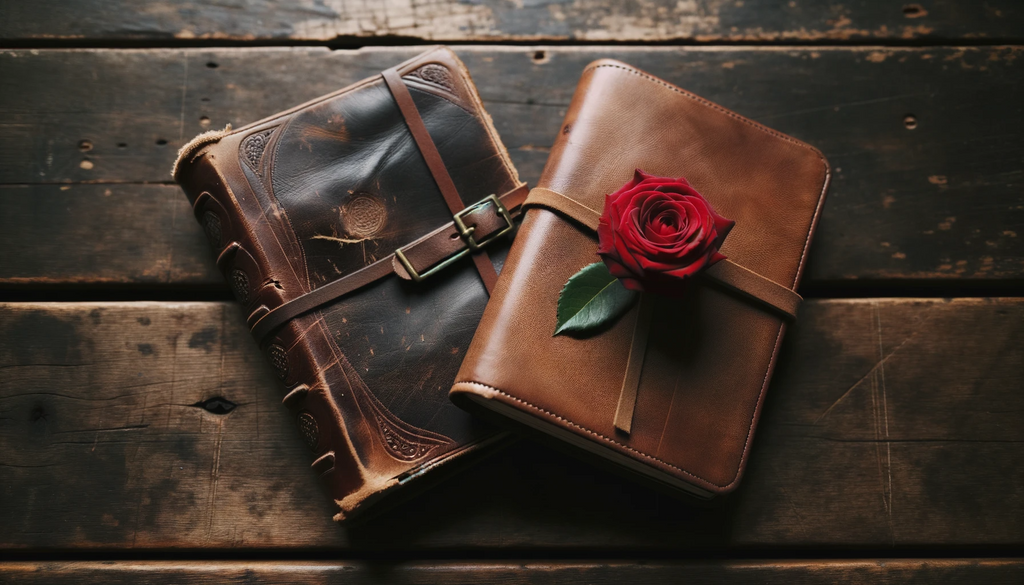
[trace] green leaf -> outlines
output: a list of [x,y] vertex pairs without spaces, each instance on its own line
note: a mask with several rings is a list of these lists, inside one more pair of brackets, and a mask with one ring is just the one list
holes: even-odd
[[638,293],[625,288],[619,280],[612,276],[603,262],[596,262],[583,268],[568,280],[561,291],[557,305],[557,321],[554,335],[572,331],[580,332],[595,329],[613,321],[627,311],[638,297]]

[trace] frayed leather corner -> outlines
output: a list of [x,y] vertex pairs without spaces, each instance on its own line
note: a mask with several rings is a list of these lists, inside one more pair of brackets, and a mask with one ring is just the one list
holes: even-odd
[[231,124],[227,124],[223,130],[212,130],[199,134],[179,149],[176,159],[172,167],[171,174],[172,178],[175,178],[180,164],[192,153],[198,150],[205,145],[216,142],[229,134],[232,130]]

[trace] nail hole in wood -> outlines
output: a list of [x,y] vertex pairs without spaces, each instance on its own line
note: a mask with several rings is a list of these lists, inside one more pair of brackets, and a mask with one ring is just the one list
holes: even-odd
[[200,125],[204,127],[208,127],[209,126],[211,122],[210,118],[206,116],[202,116],[199,120]]
[[45,410],[42,406],[35,406],[30,413],[30,422],[37,422],[41,420],[45,421],[49,418]]
[[215,415],[225,415],[235,409],[237,405],[234,403],[222,397],[214,397],[203,401],[201,401],[191,405],[193,407],[201,408]]
[[206,67],[212,69],[218,68],[218,63],[210,61],[212,62],[206,62]]
[[537,63],[543,63],[548,60],[547,56],[546,51],[542,50],[537,50],[539,51],[535,51],[532,57],[533,61]]
[[912,130],[917,127],[917,120],[915,116],[911,115],[907,115],[903,120],[904,124],[907,129]]
[[159,146],[163,146],[168,144],[167,140],[160,138],[162,139],[156,139],[155,144]]
[[80,163],[79,167],[85,170],[91,170],[94,166],[93,162],[87,159],[83,159]]
[[128,147],[128,144],[123,142],[119,142],[118,144],[117,142],[117,148],[122,149],[124,149]]
[[81,140],[78,144],[79,150],[83,152],[87,152],[93,149],[93,144],[88,140]]

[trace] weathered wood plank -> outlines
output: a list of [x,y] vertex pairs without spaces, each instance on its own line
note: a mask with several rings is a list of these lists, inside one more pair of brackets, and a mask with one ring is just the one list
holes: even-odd
[[[805,282],[813,284],[860,281],[944,281],[955,287],[966,281],[1019,280],[1024,270],[1024,192],[1020,189],[1024,108],[1014,89],[1024,82],[1021,48],[945,49],[851,49],[537,48],[458,47],[524,179],[537,179],[582,68],[591,60],[608,56],[625,60],[821,148],[836,171]],[[324,49],[0,51],[0,182],[0,200],[4,206],[0,246],[21,251],[0,267],[0,283],[220,283],[183,201],[174,202],[176,188],[134,184],[169,181],[168,170],[178,146],[205,128],[245,124],[377,72],[415,52],[416,48],[330,51]],[[913,130],[904,125],[908,115],[915,117]]]
[[4,251],[0,282],[10,286],[141,285],[168,285],[180,284],[225,289],[223,277],[216,269],[209,246],[180,188],[175,185],[76,185],[32,185],[0,186],[0,246]]
[[403,584],[432,583],[472,584],[487,583],[563,583],[610,584],[643,582],[653,584],[686,582],[785,585],[884,583],[903,584],[925,583],[970,584],[1019,583],[1024,576],[1024,561],[1017,559],[913,559],[906,560],[795,561],[583,562],[404,562],[400,563],[263,561],[259,562],[221,561],[193,562],[18,562],[0,563],[0,581],[5,583],[40,584],[91,583],[137,585],[243,582],[252,585],[304,583],[354,585],[385,582]]
[[[423,551],[479,548],[629,551],[734,550],[780,546],[898,548],[934,546],[1020,547],[1024,538],[1024,448],[1024,299],[903,300],[808,301],[788,339],[767,401],[743,486],[725,505],[701,510],[535,445],[523,442],[362,526],[342,530],[330,521],[331,508],[308,468],[310,456],[279,401],[282,394],[241,324],[239,312],[231,303],[15,303],[0,306],[0,542],[7,549],[135,548]],[[196,405],[218,396],[239,406],[218,416]]]
[[197,39],[244,42],[291,41],[364,42],[368,39],[385,37],[432,41],[680,41],[713,42],[866,42],[889,41],[945,42],[966,39],[1021,39],[1024,12],[1015,0],[988,0],[984,3],[961,0],[935,0],[917,3],[894,3],[883,0],[864,0],[840,4],[821,0],[780,1],[776,0],[639,0],[625,3],[612,0],[539,0],[528,2],[432,0],[390,0],[378,2],[354,2],[343,0],[304,0],[297,2],[262,0],[239,2],[96,0],[68,4],[57,0],[0,1],[0,42],[114,41],[189,42]]

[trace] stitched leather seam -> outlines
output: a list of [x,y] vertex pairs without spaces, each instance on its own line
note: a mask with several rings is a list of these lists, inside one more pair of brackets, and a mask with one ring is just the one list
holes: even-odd
[[[587,67],[583,73],[602,67],[619,69],[638,76],[663,86],[681,95],[718,111],[768,134],[784,140],[814,153],[824,165],[824,176],[816,210],[811,224],[812,228],[816,223],[821,210],[821,205],[830,174],[828,164],[821,152],[807,144],[741,116],[714,103],[686,91],[655,77],[635,69],[613,64],[603,64]],[[804,264],[813,229],[809,229],[799,264],[793,283],[790,288],[795,288]]]
[[733,485],[736,481],[745,462],[748,451],[752,441],[752,433],[754,426],[757,413],[762,403],[769,381],[769,374],[776,359],[780,345],[784,324],[781,324],[779,329],[769,364],[765,371],[761,389],[758,398],[751,416],[744,447],[736,474],[726,487]]
[[825,160],[822,154],[816,149],[791,137],[766,127],[705,99],[695,95],[655,77],[635,69],[628,68],[620,65],[608,64],[589,66],[583,73],[599,68],[616,68],[636,75],[663,86],[691,99],[727,115],[766,133],[777,137],[813,152],[823,161]]
[[460,381],[455,384],[471,384],[481,386],[487,388],[513,400],[556,419],[570,426],[601,439],[606,442],[610,443],[623,448],[644,458],[652,460],[667,466],[680,472],[710,485],[721,488],[727,487],[730,483],[725,486],[717,484],[656,457],[644,453],[621,443],[602,434],[584,427],[549,411],[526,401],[511,395],[504,391],[495,387],[475,381]]
[[795,289],[803,270],[812,236],[821,213],[823,206],[825,192],[829,182],[830,170],[827,162],[823,157],[821,159],[824,164],[824,173],[822,185],[814,215],[807,233],[804,246],[799,264],[791,288]]

